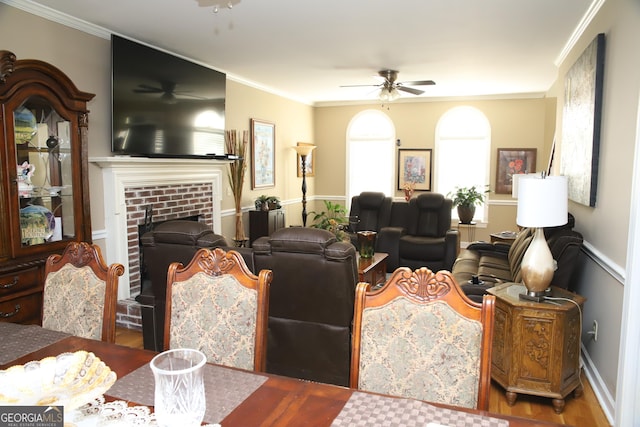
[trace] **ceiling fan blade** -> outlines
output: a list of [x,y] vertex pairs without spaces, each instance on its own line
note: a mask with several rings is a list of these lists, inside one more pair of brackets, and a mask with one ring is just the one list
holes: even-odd
[[416,95],[420,95],[424,93],[424,91],[422,90],[417,89],[398,85],[397,87],[396,85],[397,90],[398,90],[410,93]]
[[364,85],[342,85],[339,87],[375,87],[382,86],[379,84],[368,84]]
[[432,80],[425,80],[421,81],[405,81],[398,84],[409,86],[431,85],[435,85],[435,82]]
[[155,87],[143,84],[139,84],[137,89],[132,90],[137,93],[160,93],[164,92],[164,90],[160,88]]

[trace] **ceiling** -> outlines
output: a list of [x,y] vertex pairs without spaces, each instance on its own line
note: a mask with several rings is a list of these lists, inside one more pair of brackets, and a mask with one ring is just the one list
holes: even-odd
[[[227,73],[231,79],[313,105],[377,99],[376,87],[340,87],[344,85],[373,85],[381,82],[375,77],[380,69],[399,70],[398,81],[435,80],[436,86],[419,86],[426,98],[541,96],[558,77],[558,64],[601,0],[330,0],[235,0],[233,9],[221,8],[217,14],[213,13],[214,0],[45,0],[0,0],[6,3],[79,28],[98,26],[104,35],[112,32],[179,55]],[[415,95],[403,93],[401,100],[414,99]]]

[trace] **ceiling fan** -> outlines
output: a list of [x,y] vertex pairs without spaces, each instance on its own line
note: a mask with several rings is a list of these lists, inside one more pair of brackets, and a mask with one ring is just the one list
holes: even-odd
[[343,87],[355,87],[370,86],[379,87],[380,91],[378,95],[379,99],[385,101],[392,101],[400,97],[400,91],[406,92],[415,95],[420,95],[424,93],[424,91],[409,86],[413,86],[436,85],[433,80],[412,81],[400,82],[396,82],[398,71],[386,69],[387,70],[379,70],[378,75],[385,80],[381,84],[367,85],[352,85],[340,86]]
[[151,94],[161,94],[161,100],[168,103],[175,103],[179,97],[186,97],[200,99],[206,99],[206,98],[191,94],[187,91],[176,91],[176,83],[169,81],[160,81],[160,87],[143,84],[138,85],[136,89],[132,91],[136,93]]

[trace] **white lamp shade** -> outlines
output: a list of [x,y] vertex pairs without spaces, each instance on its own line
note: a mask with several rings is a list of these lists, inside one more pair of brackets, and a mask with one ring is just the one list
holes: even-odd
[[568,219],[568,195],[567,178],[564,176],[547,176],[545,179],[540,176],[526,175],[518,178],[518,191],[517,214],[516,222],[519,226],[526,227],[547,227],[558,226],[566,224]]
[[299,155],[303,156],[307,156],[317,147],[314,145],[298,145],[293,147],[292,147]]
[[512,198],[517,199],[518,197],[518,190],[519,188],[518,183],[519,179],[527,175],[534,176],[539,176],[539,174],[537,173],[533,173],[531,174],[516,174],[512,175]]

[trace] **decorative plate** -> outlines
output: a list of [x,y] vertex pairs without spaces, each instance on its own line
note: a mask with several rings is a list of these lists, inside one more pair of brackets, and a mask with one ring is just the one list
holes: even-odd
[[0,405],[49,405],[54,406],[61,405],[65,407],[65,411],[71,411],[95,399],[107,391],[116,382],[116,374],[102,361],[91,352],[79,351],[73,353],[64,353],[54,357],[48,357],[39,361],[28,362],[24,365],[16,365],[0,372]]

